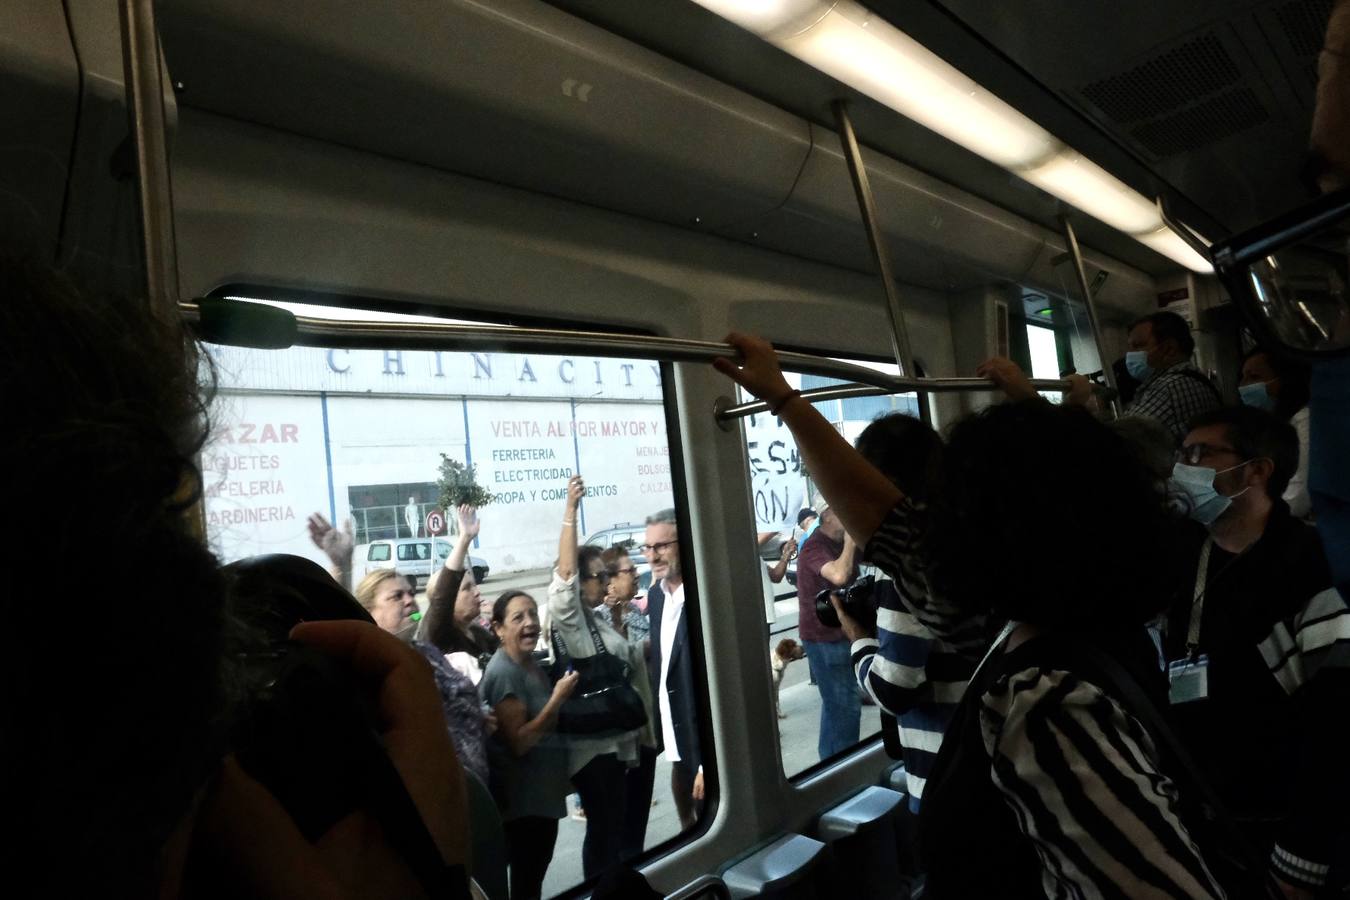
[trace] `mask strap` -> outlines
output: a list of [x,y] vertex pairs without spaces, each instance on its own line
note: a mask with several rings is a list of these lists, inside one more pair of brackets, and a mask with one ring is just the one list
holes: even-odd
[[[1232,471],[1259,460],[1264,459],[1271,462],[1273,467],[1273,461],[1268,457],[1260,456],[1262,457],[1254,457],[1229,468],[1222,470],[1216,471],[1216,477],[1227,472]],[[1234,495],[1227,495],[1230,500],[1241,496],[1250,490],[1251,485],[1248,485]]]

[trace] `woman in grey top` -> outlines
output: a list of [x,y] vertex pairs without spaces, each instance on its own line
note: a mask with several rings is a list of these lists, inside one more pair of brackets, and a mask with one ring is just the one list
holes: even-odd
[[579,675],[570,671],[554,685],[532,657],[541,635],[537,604],[527,593],[510,590],[499,597],[493,608],[493,625],[501,644],[489,663],[479,686],[484,700],[493,708],[499,725],[488,746],[492,790],[502,813],[506,838],[512,900],[538,899],[556,840],[558,819],[566,814],[564,799],[569,790],[567,779],[567,755],[561,740],[554,732],[559,709],[575,688]]
[[[548,592],[550,618],[569,655],[576,658],[592,657],[596,651],[589,624],[593,624],[607,652],[629,663],[631,684],[644,701],[649,724],[653,720],[651,696],[643,642],[631,642],[615,629],[604,606],[609,576],[599,546],[578,547],[576,528],[578,506],[584,494],[584,481],[577,475],[569,480],[559,545],[559,557]],[[645,819],[650,807],[650,790],[642,806],[642,825],[628,821],[628,771],[638,769],[643,758],[640,749],[644,743],[652,750],[656,745],[651,726],[614,734],[568,736],[568,774],[581,799],[587,822],[582,852],[583,872],[588,879],[619,863],[630,843],[625,838],[636,827],[645,832]]]

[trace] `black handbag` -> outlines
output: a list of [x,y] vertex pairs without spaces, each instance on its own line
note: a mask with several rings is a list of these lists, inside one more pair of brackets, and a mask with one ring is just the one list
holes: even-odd
[[589,612],[583,608],[582,613],[597,652],[590,657],[571,657],[557,628],[551,628],[551,640],[556,654],[552,677],[555,682],[571,670],[579,674],[579,683],[560,709],[556,729],[558,733],[593,736],[622,733],[640,728],[647,724],[648,716],[640,695],[632,685],[632,669],[626,661],[608,652]]

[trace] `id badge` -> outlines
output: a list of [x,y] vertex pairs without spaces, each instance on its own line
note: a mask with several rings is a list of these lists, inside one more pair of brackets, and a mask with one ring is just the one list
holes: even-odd
[[1193,659],[1183,659],[1169,663],[1168,670],[1170,686],[1169,699],[1173,706],[1208,698],[1208,656],[1203,654]]

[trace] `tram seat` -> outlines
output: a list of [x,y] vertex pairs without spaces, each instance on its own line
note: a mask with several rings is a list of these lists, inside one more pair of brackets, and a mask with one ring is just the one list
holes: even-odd
[[897,762],[884,771],[881,780],[881,785],[903,795],[902,809],[898,810],[894,819],[896,838],[896,852],[901,868],[902,873],[914,880],[920,872],[917,841],[917,815],[910,811],[910,797],[908,793],[908,777],[903,763]]
[[907,814],[906,795],[884,787],[871,786],[822,814],[816,827],[817,837],[832,849],[837,869],[836,890],[845,896],[877,898],[902,898],[909,896],[910,876],[898,855],[897,820]]
[[763,897],[772,900],[818,900],[832,875],[831,858],[827,846],[822,842],[797,834],[787,834],[734,863],[721,874],[732,898]]
[[731,895],[724,881],[716,875],[704,875],[666,896],[664,900],[730,900]]
[[488,789],[474,774],[465,771],[470,825],[470,873],[488,898],[504,898],[508,896],[506,840],[498,808]]

